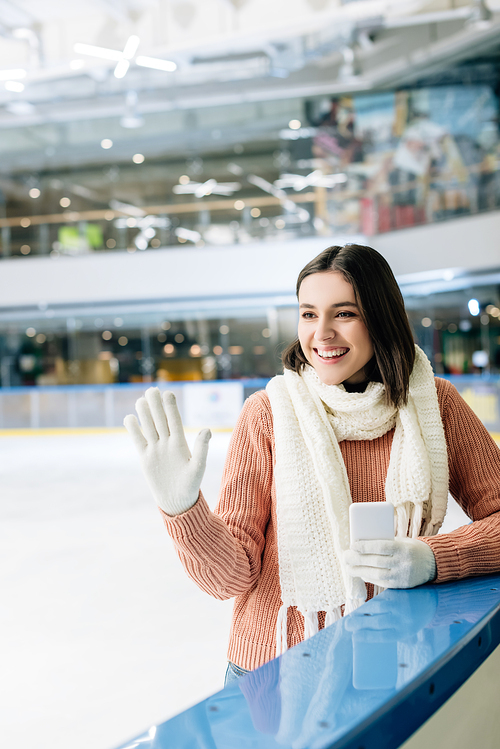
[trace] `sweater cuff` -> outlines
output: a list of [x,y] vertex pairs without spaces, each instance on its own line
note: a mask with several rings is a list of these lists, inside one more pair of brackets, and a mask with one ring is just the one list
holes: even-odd
[[163,518],[164,523],[170,536],[175,541],[194,535],[208,522],[212,513],[201,491],[200,490],[198,499],[194,505],[185,512],[171,517],[160,508],[158,508]]
[[419,537],[419,540],[424,542],[430,547],[434,554],[436,562],[436,577],[430,582],[439,583],[460,579],[460,563],[458,550],[456,545],[447,534],[430,537]]

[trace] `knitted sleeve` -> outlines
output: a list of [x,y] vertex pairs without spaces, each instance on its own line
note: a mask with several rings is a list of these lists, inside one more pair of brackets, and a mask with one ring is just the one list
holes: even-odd
[[262,393],[256,393],[246,401],[232,435],[224,470],[218,508],[211,512],[201,492],[196,504],[187,512],[171,517],[162,512],[165,525],[174,542],[179,557],[187,573],[201,589],[218,599],[225,599],[240,595],[252,588],[259,576],[266,529],[270,515],[272,475],[272,428],[268,409],[263,408]]
[[448,452],[449,474],[449,491],[473,522],[452,532],[423,539],[432,549],[436,558],[437,570],[436,582],[442,582],[500,571],[500,450],[480,420],[465,402],[451,383],[437,379],[436,381]]

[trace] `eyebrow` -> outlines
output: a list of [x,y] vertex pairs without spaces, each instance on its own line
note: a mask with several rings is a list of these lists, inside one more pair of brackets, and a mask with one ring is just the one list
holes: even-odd
[[[350,301],[346,301],[337,303],[331,305],[331,308],[349,307],[353,307],[357,308],[358,306],[357,304]],[[315,309],[315,305],[311,304],[304,303],[300,304],[300,308]]]

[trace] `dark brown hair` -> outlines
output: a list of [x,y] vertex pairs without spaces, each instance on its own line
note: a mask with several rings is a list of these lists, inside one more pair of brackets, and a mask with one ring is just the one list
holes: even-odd
[[[415,350],[413,337],[405,309],[402,295],[391,268],[383,256],[371,247],[354,244],[328,247],[303,268],[298,277],[296,289],[297,297],[302,283],[307,276],[317,273],[338,271],[353,288],[361,317],[367,328],[374,348],[374,356],[364,370],[369,380],[382,382],[385,386],[387,400],[397,407],[407,402],[410,375],[414,364]],[[282,354],[282,360],[285,368],[298,372],[308,363],[297,338]]]

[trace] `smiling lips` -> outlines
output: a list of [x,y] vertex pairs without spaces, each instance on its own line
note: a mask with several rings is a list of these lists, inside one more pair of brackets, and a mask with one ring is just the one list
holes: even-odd
[[337,360],[345,355],[349,350],[349,348],[339,348],[337,349],[324,350],[314,349],[314,352],[323,360],[331,360],[335,359]]

